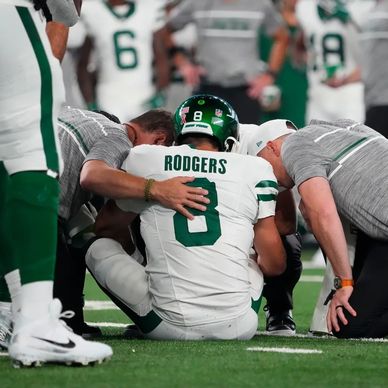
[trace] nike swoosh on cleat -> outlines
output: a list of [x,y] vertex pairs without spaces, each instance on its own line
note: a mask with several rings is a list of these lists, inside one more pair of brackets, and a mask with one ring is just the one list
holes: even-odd
[[75,347],[76,345],[74,342],[69,339],[68,343],[62,343],[46,339],[38,337],[32,337],[39,340],[44,341],[53,345],[64,348],[69,349],[71,349]]

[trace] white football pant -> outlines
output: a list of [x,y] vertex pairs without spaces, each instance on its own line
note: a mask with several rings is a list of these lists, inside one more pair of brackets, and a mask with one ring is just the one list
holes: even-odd
[[[90,247],[86,255],[86,263],[89,269],[99,284],[138,316],[145,317],[156,308],[152,305],[152,296],[149,290],[148,275],[145,268],[125,252],[121,245],[113,239],[102,238],[94,242]],[[247,340],[253,337],[256,332],[258,324],[257,313],[249,307],[246,313],[232,320],[188,327],[173,324],[159,319],[160,323],[150,332],[144,333],[147,338],[159,339],[193,340],[216,339],[234,339]],[[251,285],[250,293],[253,300],[259,300],[263,285],[262,275],[256,262],[250,259],[249,274]]]

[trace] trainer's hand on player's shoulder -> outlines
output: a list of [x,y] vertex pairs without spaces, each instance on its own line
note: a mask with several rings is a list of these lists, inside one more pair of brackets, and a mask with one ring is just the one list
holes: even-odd
[[353,286],[347,286],[343,287],[336,291],[330,303],[328,312],[327,317],[327,323],[328,331],[330,332],[334,331],[338,332],[340,329],[338,318],[345,326],[348,322],[344,314],[345,308],[351,315],[356,316],[357,314],[355,310],[351,306],[349,303],[349,299],[353,291]]
[[162,181],[155,181],[151,189],[151,197],[166,207],[176,210],[184,216],[191,220],[195,217],[184,207],[205,211],[207,207],[203,204],[207,204],[211,201],[206,197],[208,191],[199,187],[189,186],[185,184],[191,182],[196,178],[192,177],[185,177],[177,177]]

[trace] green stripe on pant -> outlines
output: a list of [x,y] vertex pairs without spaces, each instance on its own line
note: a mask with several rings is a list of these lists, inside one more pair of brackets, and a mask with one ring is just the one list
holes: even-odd
[[59,168],[58,155],[56,149],[53,119],[53,89],[52,74],[49,61],[44,47],[39,34],[30,13],[29,9],[24,7],[16,7],[17,11],[25,29],[37,59],[40,72],[41,79],[40,102],[41,110],[40,127],[46,161],[47,166],[51,171],[59,172]]

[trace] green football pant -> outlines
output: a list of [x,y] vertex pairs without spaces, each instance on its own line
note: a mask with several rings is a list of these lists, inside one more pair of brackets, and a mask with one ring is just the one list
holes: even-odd
[[57,215],[59,188],[58,181],[42,172],[21,172],[8,177],[2,166],[0,184],[1,198],[0,211],[1,215],[0,222],[0,238],[1,276],[15,269],[19,269],[22,284],[40,281],[53,280],[56,251],[57,225]]

